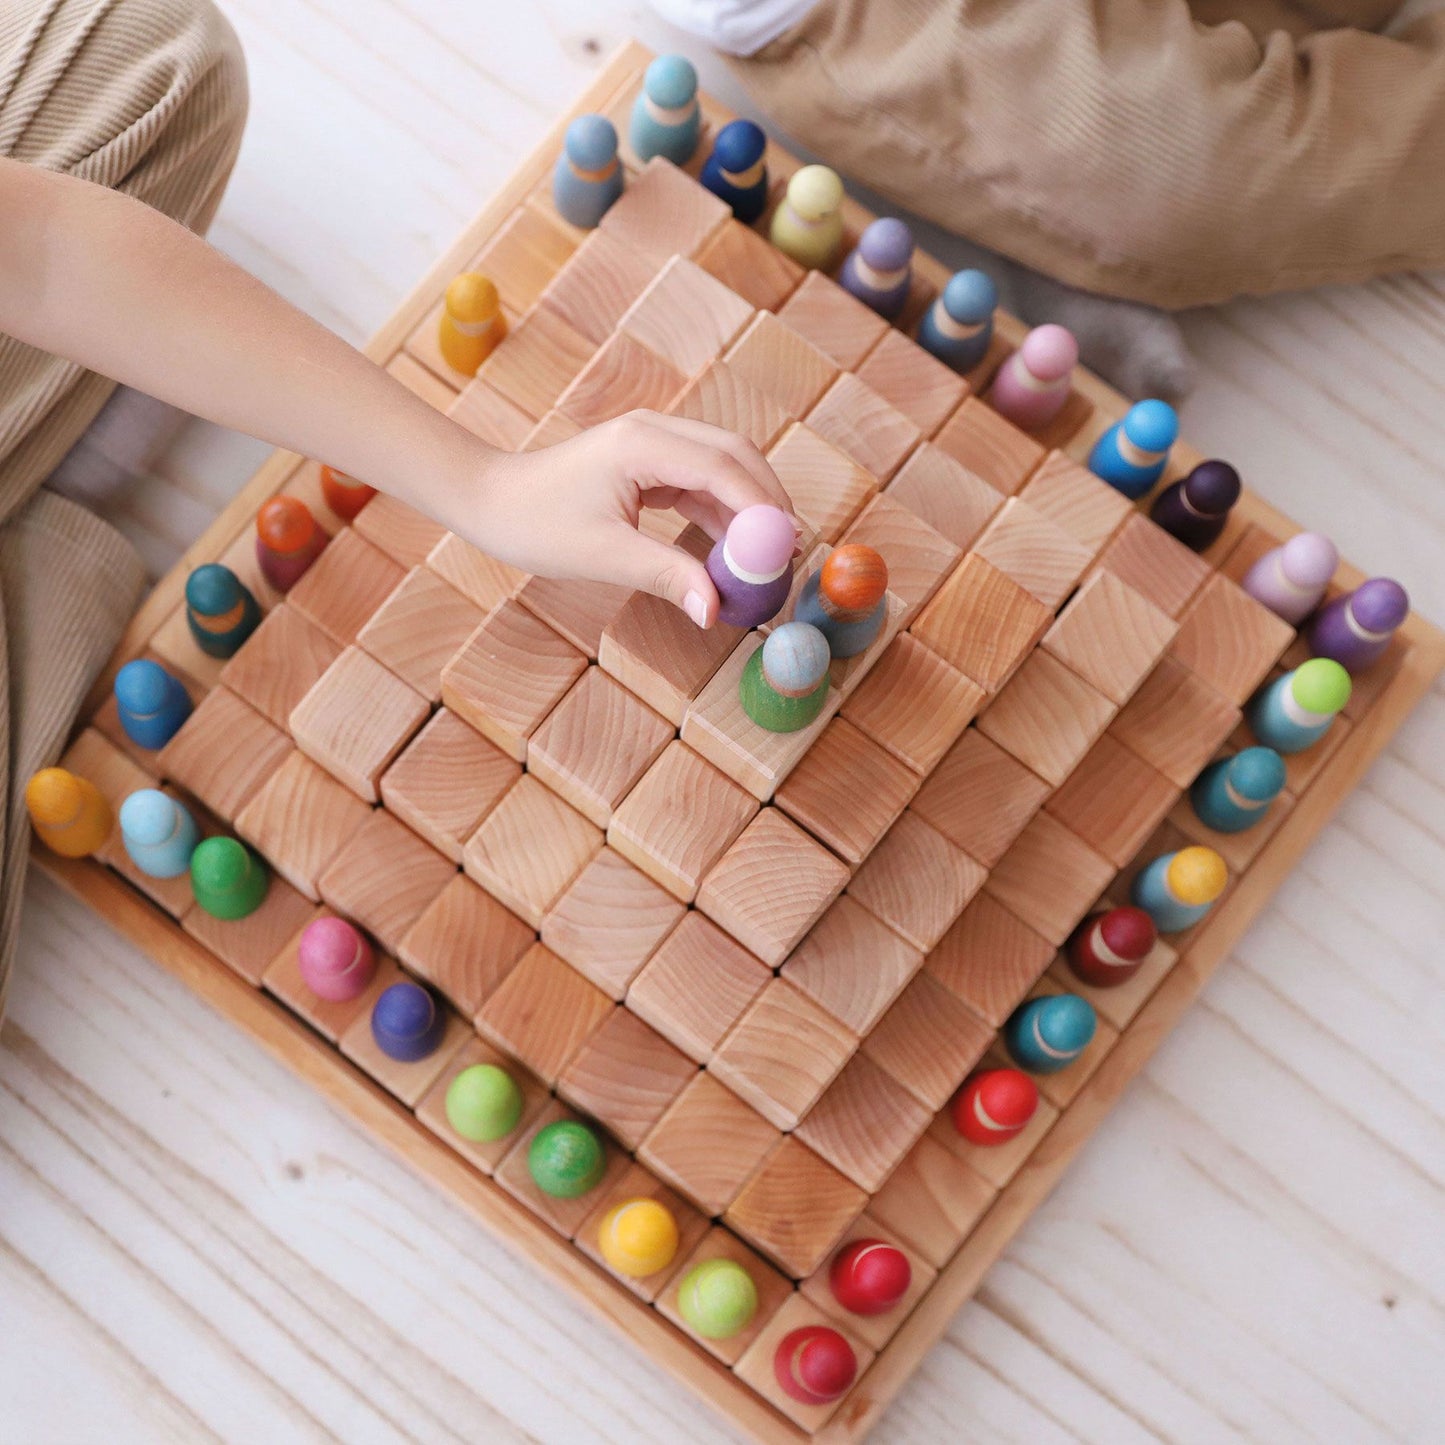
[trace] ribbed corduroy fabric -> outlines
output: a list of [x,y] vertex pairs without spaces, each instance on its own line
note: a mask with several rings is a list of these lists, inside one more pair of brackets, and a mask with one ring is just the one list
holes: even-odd
[[[237,152],[246,109],[245,68],[235,35],[208,0],[0,0],[0,154],[122,190],[199,231],[209,226]],[[21,792],[28,777],[58,755],[81,700],[134,609],[144,580],[139,560],[120,534],[75,504],[38,489],[102,406],[114,383],[0,336],[0,827],[0,1016],[14,952],[29,830]]]
[[1081,288],[1169,308],[1445,265],[1445,12],[1428,13],[1391,38],[1344,25],[1379,26],[1398,8],[1389,0],[1199,0],[1199,14],[1226,23],[1204,24],[1183,0],[822,0],[801,24],[735,68],[766,112],[831,164],[896,202],[1015,260]]

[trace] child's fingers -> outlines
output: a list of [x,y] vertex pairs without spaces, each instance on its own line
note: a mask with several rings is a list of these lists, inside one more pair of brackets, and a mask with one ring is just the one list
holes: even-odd
[[700,627],[710,627],[715,620],[720,603],[715,587],[702,562],[676,547],[670,546],[625,526],[620,526],[606,538],[610,575],[606,580],[645,591],[669,601],[681,609]]
[[715,541],[724,535],[732,514],[714,498],[705,493],[681,492],[673,503],[676,510],[689,521],[699,526]]
[[746,499],[731,500],[716,487],[705,487],[736,512],[747,506],[761,503],[776,506],[792,515],[792,503],[773,469],[756,445],[747,438],[711,424],[691,419],[660,414],[643,413],[649,424],[729,459],[753,485],[751,489],[745,486]]

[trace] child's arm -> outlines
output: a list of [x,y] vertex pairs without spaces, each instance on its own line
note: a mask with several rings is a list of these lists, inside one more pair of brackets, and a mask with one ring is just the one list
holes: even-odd
[[421,509],[482,549],[528,571],[616,582],[666,596],[704,626],[715,620],[718,598],[702,563],[635,530],[640,506],[673,506],[714,533],[732,512],[761,501],[792,509],[774,473],[752,442],[702,423],[645,413],[624,417],[543,452],[514,455],[492,448],[420,400],[380,368],[187,230],[129,197],[74,179],[0,158],[0,330],[208,419],[326,462]]

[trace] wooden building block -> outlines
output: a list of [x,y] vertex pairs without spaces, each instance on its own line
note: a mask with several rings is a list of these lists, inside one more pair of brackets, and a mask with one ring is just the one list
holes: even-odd
[[810,428],[841,449],[882,482],[895,473],[922,435],[915,423],[852,373],[842,373],[805,417]]
[[493,1177],[500,1186],[565,1238],[572,1238],[583,1225],[599,1197],[629,1169],[629,1156],[609,1140],[602,1139],[607,1163],[599,1184],[577,1198],[569,1199],[546,1195],[535,1185],[528,1166],[528,1153],[533,1138],[547,1125],[563,1120],[576,1120],[577,1114],[553,1099],[547,1103],[528,1128],[519,1135],[509,1136],[510,1148],[496,1167]]
[[835,717],[775,795],[776,805],[853,866],[862,862],[903,810],[917,788],[918,776],[851,723]]
[[1117,867],[1125,866],[1179,798],[1180,787],[1108,733],[1099,738],[1071,775],[1046,804],[1047,811]]
[[698,375],[672,404],[670,410],[677,415],[707,422],[746,436],[764,452],[770,449],[791,420],[779,405],[747,382],[724,361],[714,361]]
[[446,533],[428,555],[426,566],[486,614],[502,601],[512,596],[527,579],[527,575],[511,565],[490,557],[452,533]]
[[700,252],[731,217],[730,207],[662,157],[653,157],[602,218],[599,229],[627,247],[642,253],[660,267],[674,254],[691,257]]
[[1190,601],[1212,574],[1208,563],[1140,513],[1135,512],[1128,517],[1100,554],[1099,565],[1143,595],[1171,617],[1179,618]]
[[377,787],[381,775],[427,718],[429,710],[426,698],[358,646],[347,647],[291,712],[290,729],[299,748],[365,801],[377,802],[380,795]]
[[693,901],[702,878],[758,812],[758,801],[680,741],[673,740],[614,810],[608,828],[609,845],[685,903]]
[[838,1073],[857,1047],[857,1038],[789,981],[776,978],[769,982],[716,1050],[707,1067],[712,1073],[778,1128],[792,1130]]
[[601,346],[611,338],[622,317],[653,281],[658,266],[641,252],[599,229],[589,233],[564,267],[557,272],[540,298],[540,303],[595,346]]
[[161,776],[188,792],[220,819],[229,823],[292,751],[288,736],[228,689],[218,686],[204,698],[168,744],[156,755],[155,766]]
[[1135,512],[1127,498],[1060,450],[1049,453],[1019,493],[1020,499],[1047,517],[1095,556]]
[[931,1122],[933,1112],[920,1103],[904,1086],[860,1052],[853,1057],[799,1125],[795,1136],[869,1192],[875,1194]]
[[1122,1033],[1179,958],[1177,951],[1163,939],[1159,939],[1136,972],[1123,984],[1102,988],[1095,987],[1081,981],[1068,965],[1062,953],[1056,958],[1047,974],[1061,989],[1076,993],[1092,1004],[1100,1017]]
[[1045,447],[975,397],[968,397],[934,437],[937,445],[998,491],[1008,496],[1015,495],[1044,458]]
[[982,885],[987,871],[912,811],[904,813],[850,883],[848,894],[920,950],[930,950]]
[[597,826],[607,828],[614,810],[674,738],[673,727],[600,669],[592,665],[532,735],[528,747],[528,769]]
[[725,355],[729,368],[774,401],[791,417],[797,419],[807,414],[838,374],[838,368],[830,358],[773,313],[760,311]]
[[525,580],[516,591],[515,599],[592,660],[596,661],[603,632],[616,618],[633,594],[628,588],[602,582],[532,577]]
[[543,944],[534,944],[484,1004],[475,1019],[477,1029],[494,1044],[532,1070],[551,1087],[581,1047],[615,1011],[607,996]]
[[1052,786],[1059,786],[1102,734],[1117,710],[1114,703],[1051,654],[1041,650],[1033,652],[980,716],[977,725],[979,732],[1004,748]]
[[485,819],[463,849],[463,866],[468,874],[535,929],[602,844],[602,832],[538,780],[524,774]]
[[912,421],[924,436],[932,436],[962,403],[969,392],[968,383],[902,332],[890,328],[857,369],[858,378]]
[[1054,945],[985,891],[977,896],[925,960],[924,972],[960,998],[973,1012],[995,1027],[999,1027],[1046,969],[1054,953]]
[[404,571],[421,564],[444,534],[445,529],[430,517],[385,493],[377,493],[350,524],[354,533],[390,558]]
[[842,705],[841,715],[911,769],[926,777],[963,732],[986,696],[981,688],[912,635],[900,633],[881,654],[874,668]]
[[558,398],[594,353],[595,346],[549,307],[539,306],[532,310],[492,353],[478,370],[477,378],[500,393],[528,415],[539,419],[555,406]]
[[575,1241],[579,1249],[635,1295],[649,1303],[660,1293],[672,1275],[672,1263],[646,1277],[631,1277],[612,1270],[604,1258],[599,1241],[600,1228],[607,1214],[618,1205],[632,1199],[647,1198],[657,1201],[670,1213],[678,1227],[678,1255],[690,1252],[708,1232],[710,1221],[643,1167],[633,1162],[617,1179],[594,1193],[597,1197],[592,1210],[577,1231]]
[[847,895],[837,899],[787,960],[781,975],[809,996],[854,1035],[866,1036],[921,967],[924,955]]
[[[1223,857],[1231,877],[1238,877],[1252,864],[1294,808],[1296,800],[1292,792],[1284,791],[1272,802],[1262,819],[1246,831],[1237,833],[1221,833],[1207,826],[1198,818],[1187,795],[1180,799],[1168,814],[1169,821],[1192,842],[1211,847]],[[1148,838],[1146,834],[1139,839],[1135,853]]]
[[468,383],[448,411],[450,418],[487,443],[510,452],[520,451],[536,424],[536,420],[518,406],[485,382],[474,380]]
[[454,875],[424,910],[402,938],[397,951],[402,962],[445,995],[465,1017],[473,1017],[535,941],[535,932],[464,875]]
[[522,774],[521,766],[446,708],[440,709],[381,776],[380,793],[386,807],[430,844],[454,862],[461,862],[464,843]]
[[685,714],[681,730],[681,740],[762,802],[767,801],[812,745],[841,705],[841,696],[832,687],[817,719],[806,727],[791,733],[773,733],[753,722],[742,707],[738,686],[748,659],[764,641],[760,634],[750,633],[743,640],[703,688]]
[[864,1191],[795,1138],[789,1137],[767,1158],[726,1212],[724,1221],[793,1278],[805,1277],[816,1269],[868,1202]]
[[993,1028],[970,1010],[963,1001],[925,970],[916,975],[864,1040],[860,1051],[909,1091],[930,1113],[942,1109],[995,1037]]
[[353,643],[362,627],[402,580],[406,570],[350,527],[338,534],[287,595],[287,603],[342,648]]
[[604,846],[585,866],[543,919],[541,931],[543,942],[615,1000],[622,1000],[634,976],[685,914],[684,906],[615,851]]
[[301,975],[298,958],[301,935],[314,918],[336,916],[325,907],[316,909],[312,918],[290,938],[263,972],[261,983],[264,988],[333,1045],[357,1017],[370,1016],[371,1008],[389,976],[394,979],[395,974],[379,967],[370,984],[360,995],[345,1001],[325,1001],[314,994]]
[[1097,570],[1084,581],[1044,638],[1040,646],[1119,706],[1124,704],[1155,665],[1179,628],[1170,616],[1106,570]]
[[369,932],[393,954],[417,919],[456,875],[454,865],[382,810],[375,810],[321,876],[317,887],[325,903]]
[[358,634],[357,643],[361,648],[434,705],[441,698],[441,669],[463,646],[483,620],[484,612],[424,566],[413,569]]
[[[736,1362],[794,1292],[792,1282],[723,1226],[714,1225],[690,1254],[678,1262],[671,1278],[656,1300],[659,1312],[716,1358],[729,1365]],[[743,1267],[752,1279],[758,1294],[758,1307],[751,1323],[737,1334],[727,1339],[707,1339],[694,1334],[677,1308],[681,1283],[696,1265],[715,1259],[727,1259]]]
[[782,1139],[781,1132],[706,1070],[695,1073],[668,1107],[637,1150],[637,1158],[710,1216],[720,1216]]
[[1109,727],[1111,735],[1181,788],[1188,786],[1240,721],[1240,710],[1235,704],[1181,663],[1166,654]]
[[[940,1155],[951,1160],[954,1170],[964,1169],[993,1189],[1002,1190],[1010,1183],[1047,1135],[1059,1117],[1059,1110],[1042,1095],[1031,1121],[1021,1133],[1005,1144],[989,1146],[974,1145],[958,1134],[948,1111],[939,1114],[921,1142],[936,1159]],[[1012,1067],[1012,1063],[1002,1048],[990,1052],[981,1063],[980,1068]]]
[[498,605],[441,673],[442,698],[447,707],[517,761],[525,761],[527,742],[536,728],[587,668],[586,656],[517,602],[509,599]]
[[573,1056],[558,1080],[557,1092],[572,1105],[604,1125],[628,1149],[634,1152],[698,1072],[696,1065],[656,1031],[625,1008],[617,1008],[609,1016]]
[[220,674],[220,681],[279,728],[287,728],[291,712],[339,655],[342,646],[293,608],[283,604],[275,607],[241,648],[227,661]]
[[1056,946],[1060,946],[1114,876],[1115,866],[1075,835],[1049,813],[1038,813],[989,875],[987,889],[999,902]]
[[917,615],[910,629],[913,635],[988,693],[996,693],[1035,646],[1053,618],[1050,609],[1009,576],[971,552],[945,581],[932,599]]
[[889,570],[889,589],[905,603],[905,626],[938,589],[957,564],[962,550],[907,508],[885,494],[872,498],[844,534],[843,542],[870,545],[883,556]]
[[697,896],[697,906],[770,966],[778,966],[848,882],[848,870],[841,862],[775,809],[765,809],[747,827],[704,879]]
[[796,514],[816,531],[821,541],[834,545],[878,488],[872,475],[844,453],[802,423],[790,426],[767,457],[791,499]]
[[1005,496],[931,442],[924,442],[912,453],[888,485],[888,498],[914,512],[944,537],[962,549],[968,550],[1003,504]]
[[[460,1051],[449,1059],[445,1068],[416,1106],[416,1116],[419,1121],[481,1172],[491,1176],[502,1159],[512,1148],[520,1131],[526,1131],[551,1100],[545,1085],[527,1070],[480,1038],[473,1036]],[[464,1137],[453,1129],[447,1117],[445,1103],[448,1090],[459,1074],[476,1065],[489,1065],[502,1069],[517,1085],[522,1101],[522,1110],[515,1129],[498,1139],[478,1142]]]
[[924,783],[910,809],[988,869],[995,866],[1049,795],[1049,785],[1011,754],[976,729],[968,729]]
[[1094,556],[1054,523],[1020,499],[1011,498],[976,542],[974,553],[1017,582],[1052,611],[1057,608],[1074,588]]
[[[942,1269],[996,1199],[996,1187],[937,1142],[935,1125],[920,1138],[867,1208],[871,1216],[880,1221],[935,1268]],[[949,1130],[953,1128],[946,1114],[937,1117]]]
[[698,1063],[706,1063],[724,1037],[773,977],[768,967],[700,913],[690,910],[654,953],[630,986],[626,1006],[654,1027]]
[[243,807],[234,820],[237,834],[260,852],[279,875],[310,900],[319,901],[318,878],[371,815],[366,804],[298,750],[293,750]]
[[515,209],[478,254],[471,268],[481,271],[493,280],[505,306],[520,314],[530,309],[552,278],[566,263],[576,249],[576,241],[538,209],[525,205]]
[[1183,612],[1180,628],[1169,649],[1171,656],[1183,663],[1228,699],[1243,706],[1296,636],[1293,628],[1223,575],[1216,575],[1207,581]]
[[829,278],[818,271],[809,271],[778,312],[780,318],[810,341],[845,371],[853,371],[861,364],[865,356],[889,330],[888,323]]
[[683,376],[690,377],[724,352],[754,316],[754,306],[687,257],[673,256],[620,320],[620,330],[650,350]]
[[586,429],[638,408],[665,412],[682,389],[688,378],[627,333],[618,333],[610,336],[557,400],[557,408]]
[[803,278],[804,270],[756,232],[731,218],[697,254],[698,266],[757,308],[776,312]]

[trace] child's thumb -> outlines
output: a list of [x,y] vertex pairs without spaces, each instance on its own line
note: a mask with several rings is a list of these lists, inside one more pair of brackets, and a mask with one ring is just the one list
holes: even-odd
[[715,622],[720,603],[716,589],[702,562],[680,548],[668,545],[629,528],[617,536],[614,561],[615,580],[665,599],[681,609],[698,627],[709,627]]

